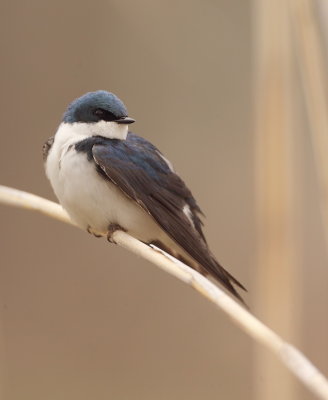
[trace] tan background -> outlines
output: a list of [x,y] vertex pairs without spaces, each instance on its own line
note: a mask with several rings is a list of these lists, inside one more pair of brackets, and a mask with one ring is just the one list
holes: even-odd
[[[194,193],[207,217],[205,230],[212,249],[222,263],[249,288],[248,302],[254,309],[253,278],[256,255],[254,181],[254,141],[252,125],[252,36],[251,4],[246,1],[114,1],[64,1],[48,2],[33,0],[28,2],[4,2],[0,9],[1,51],[1,153],[0,183],[55,199],[44,174],[41,153],[42,144],[55,131],[65,107],[71,100],[87,91],[102,89],[113,91],[127,104],[131,116],[138,119],[132,130],[155,143],[174,164]],[[254,399],[255,385],[266,385],[262,376],[254,376],[253,342],[241,332],[222,314],[193,291],[148,263],[102,240],[97,240],[83,232],[36,214],[1,206],[0,301],[0,357],[2,398],[7,400],[168,399]],[[299,157],[304,190],[301,200],[302,216],[300,224],[305,245],[300,251],[301,328],[297,344],[327,375],[328,369],[327,256],[325,252],[317,200],[317,187],[307,131],[304,126],[300,132]],[[297,399],[315,398],[296,383]],[[272,376],[277,399],[279,399],[279,382]]]

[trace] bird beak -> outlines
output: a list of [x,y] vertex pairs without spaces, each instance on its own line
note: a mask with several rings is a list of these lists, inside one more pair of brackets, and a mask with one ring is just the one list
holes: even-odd
[[135,122],[135,120],[131,118],[127,117],[123,117],[114,121],[115,122],[119,124],[131,124]]

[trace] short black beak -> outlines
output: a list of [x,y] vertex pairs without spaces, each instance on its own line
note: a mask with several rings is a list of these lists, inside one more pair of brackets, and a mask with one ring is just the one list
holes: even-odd
[[131,118],[127,117],[124,117],[120,118],[114,121],[115,122],[119,124],[131,124],[135,122],[135,120]]

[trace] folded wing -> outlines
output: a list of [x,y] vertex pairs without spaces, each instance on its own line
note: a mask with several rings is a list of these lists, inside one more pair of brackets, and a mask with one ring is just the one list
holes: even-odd
[[179,176],[173,170],[171,166],[156,148],[152,144],[136,135],[129,133],[126,141],[114,140],[102,141],[92,147],[92,154],[100,172],[108,179],[115,184],[130,198],[137,203],[152,216],[165,232],[211,275],[215,278],[236,297],[242,300],[232,284],[245,288],[219,264],[208,249],[201,227],[202,223],[199,217],[201,211],[191,193]]

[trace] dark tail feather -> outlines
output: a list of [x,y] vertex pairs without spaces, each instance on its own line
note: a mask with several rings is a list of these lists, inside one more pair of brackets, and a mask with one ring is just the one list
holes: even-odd
[[[227,271],[225,269],[225,271],[227,274],[230,280],[240,288],[245,291],[247,292],[247,289],[235,278]],[[221,268],[223,268],[222,266]]]
[[[247,289],[236,279],[217,262],[212,254],[208,252],[208,250],[206,247],[206,258],[200,258],[199,256],[195,266],[182,255],[178,255],[172,251],[169,247],[165,246],[162,242],[157,240],[153,240],[150,244],[154,245],[159,248],[163,250],[172,256],[178,259],[185,264],[195,269],[204,275],[210,275],[214,278],[242,303],[247,307],[247,306],[243,299],[239,294],[233,285],[234,284],[240,288],[247,292]],[[200,262],[201,259],[204,262]]]
[[218,280],[225,288],[239,300],[246,306],[247,306],[245,302],[233,285],[234,284],[243,290],[247,292],[247,289],[235,278],[227,271],[213,258],[213,263],[214,265],[210,272],[214,278]]

